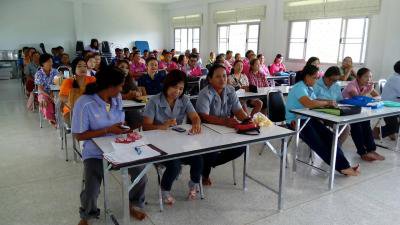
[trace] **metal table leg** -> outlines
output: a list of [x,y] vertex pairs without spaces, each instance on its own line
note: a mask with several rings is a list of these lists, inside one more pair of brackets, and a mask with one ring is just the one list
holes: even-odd
[[122,180],[122,197],[123,205],[122,203],[123,211],[123,224],[130,224],[129,196],[129,188],[130,180],[128,172],[128,168],[122,168],[120,169]]
[[110,218],[112,215],[111,211],[108,209],[109,203],[109,193],[108,195],[109,187],[109,170],[108,163],[107,161],[103,159],[103,185],[104,203],[104,207],[105,223],[106,225],[110,224],[111,221]]
[[244,153],[244,157],[243,172],[243,191],[247,191],[246,178],[247,161],[247,157],[249,150],[249,145],[246,145],[246,149]]
[[279,186],[278,189],[278,210],[282,210],[283,209],[285,193],[286,167],[287,147],[287,138],[283,138],[282,141],[281,145],[280,164]]
[[333,127],[333,131],[334,135],[333,136],[331,153],[330,172],[329,184],[328,186],[329,190],[332,190],[333,188],[334,183],[335,167],[336,163],[337,147],[339,130],[339,126],[336,124],[334,124]]

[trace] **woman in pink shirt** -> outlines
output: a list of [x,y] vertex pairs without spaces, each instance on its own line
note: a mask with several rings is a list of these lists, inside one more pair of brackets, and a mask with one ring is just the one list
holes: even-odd
[[266,76],[260,70],[260,62],[257,58],[250,60],[250,70],[247,76],[249,80],[249,84],[258,87],[268,87],[269,85]]
[[[354,123],[350,125],[351,129],[351,135],[354,143],[357,149],[357,153],[360,155],[362,160],[371,162],[377,160],[383,160],[386,158],[376,152],[376,146],[370,125],[370,121],[363,121],[365,122]],[[374,85],[372,81],[372,75],[371,71],[367,68],[360,68],[357,73],[356,79],[350,82],[342,92],[344,98],[351,98],[355,96],[365,96],[369,95],[373,97],[377,97],[380,95],[374,89]]]
[[178,69],[184,72],[186,73],[184,74],[187,74],[189,66],[188,68],[188,58],[184,55],[180,55],[178,58],[178,63],[177,65]]
[[188,71],[187,75],[191,77],[198,77],[202,76],[202,72],[201,67],[197,64],[198,60],[198,55],[196,54],[191,54],[188,63],[189,67],[189,71]]
[[165,52],[164,56],[164,60],[160,61],[159,64],[159,69],[162,70],[167,70],[165,71],[169,72],[175,69],[178,69],[178,67],[175,62],[172,61],[172,53],[170,52]]
[[243,73],[247,75],[249,74],[250,70],[250,61],[255,58],[255,54],[252,50],[248,50],[245,55],[245,58],[243,60]]
[[231,66],[232,68],[234,63],[235,63],[235,59],[233,57],[233,52],[230,50],[229,49],[226,53],[225,60],[228,61]]
[[277,75],[275,74],[281,72],[286,72],[286,68],[284,64],[282,62],[283,58],[281,54],[277,54],[275,58],[273,63],[270,66],[269,71],[272,76],[273,76]]
[[145,64],[141,62],[141,58],[139,52],[135,52],[133,53],[132,54],[132,59],[130,67],[130,71],[134,79],[139,79],[146,71],[146,66]]
[[263,54],[259,54],[258,53],[257,58],[260,62],[260,71],[266,76],[270,76],[269,70],[267,65],[265,63],[265,58]]
[[318,57],[310,57],[307,62],[306,65],[306,66],[309,65],[313,65],[320,69],[319,71],[318,74],[318,78],[320,78],[324,76],[324,73],[320,68],[320,61]]

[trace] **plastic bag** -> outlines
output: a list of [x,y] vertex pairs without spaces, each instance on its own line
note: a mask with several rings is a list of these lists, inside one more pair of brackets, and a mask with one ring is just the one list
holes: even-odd
[[272,121],[266,116],[260,112],[259,112],[253,115],[253,122],[257,124],[260,127],[267,127],[273,125]]

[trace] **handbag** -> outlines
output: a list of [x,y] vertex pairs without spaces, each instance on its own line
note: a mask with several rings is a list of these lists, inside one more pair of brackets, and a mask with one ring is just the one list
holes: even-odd
[[235,126],[235,128],[238,134],[251,135],[259,135],[260,133],[260,127],[249,119],[247,119],[242,122],[242,123]]
[[340,103],[345,104],[357,106],[362,107],[369,107],[373,109],[378,109],[383,107],[384,105],[385,104],[381,101],[379,101],[371,97],[365,96],[355,96],[353,97],[348,99],[344,99],[340,101]]
[[337,116],[345,116],[357,114],[361,113],[361,108],[362,107],[349,105],[350,106],[340,106],[332,108],[318,108],[312,109],[312,110],[329,114]]

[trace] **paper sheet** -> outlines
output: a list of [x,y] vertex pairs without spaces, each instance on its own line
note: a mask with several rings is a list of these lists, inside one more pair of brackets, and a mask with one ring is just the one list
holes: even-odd
[[224,126],[217,125],[211,124],[205,124],[207,123],[203,124],[205,126],[218,133],[223,134],[236,133],[235,129]]
[[[117,143],[113,142],[111,143],[114,150],[113,152],[107,153],[104,154],[104,158],[105,158],[109,161],[114,164],[121,164],[135,161],[149,158],[157,156],[161,155],[160,154],[160,153],[147,145],[145,145],[145,141],[139,140],[138,141],[128,144]],[[135,151],[134,147],[136,147],[136,145],[140,147],[142,151],[140,155]]]

